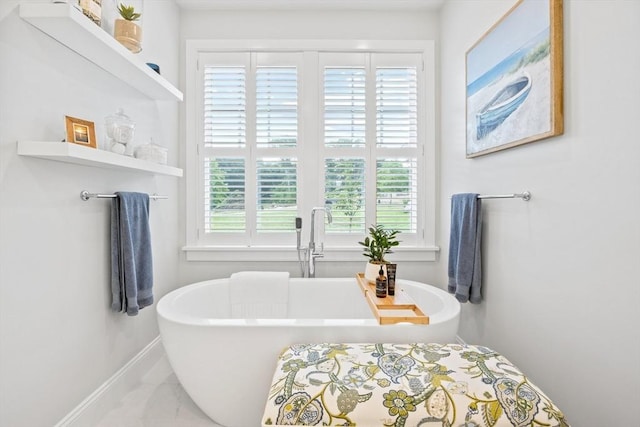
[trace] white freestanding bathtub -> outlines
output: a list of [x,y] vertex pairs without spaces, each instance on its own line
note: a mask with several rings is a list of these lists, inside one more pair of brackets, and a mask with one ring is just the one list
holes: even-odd
[[434,286],[407,280],[398,280],[396,286],[403,289],[430,318],[430,325],[399,324],[391,325],[378,325],[355,278],[292,278],[289,282],[287,318],[251,319],[230,318],[229,279],[217,279],[192,284],[173,291],[163,297],[156,306],[161,337],[170,363],[180,382],[193,401],[214,421],[226,427],[252,427],[259,426],[279,353],[288,345],[299,343],[348,343],[369,342],[392,343],[432,342],[445,343],[455,342],[459,322],[460,304],[453,296]]

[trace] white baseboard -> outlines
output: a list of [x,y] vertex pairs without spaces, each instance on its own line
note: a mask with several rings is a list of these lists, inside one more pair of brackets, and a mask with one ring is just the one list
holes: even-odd
[[124,395],[140,384],[144,376],[162,356],[164,351],[158,336],[104,383],[53,427],[83,427],[97,424],[104,416],[108,412],[115,407]]

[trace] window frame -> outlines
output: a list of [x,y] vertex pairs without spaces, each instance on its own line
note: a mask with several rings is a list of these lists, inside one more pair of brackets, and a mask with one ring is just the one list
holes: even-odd
[[[318,52],[333,53],[396,53],[422,54],[423,89],[419,96],[422,105],[418,131],[422,135],[423,167],[418,169],[418,177],[424,184],[418,198],[418,207],[421,236],[412,245],[402,245],[395,250],[394,261],[434,261],[439,248],[435,244],[436,217],[437,209],[436,203],[435,116],[435,42],[430,40],[190,40],[186,43],[185,68],[186,100],[183,106],[184,113],[186,176],[185,181],[186,243],[183,248],[187,261],[225,261],[236,260],[259,261],[297,261],[294,232],[277,245],[248,246],[246,242],[231,244],[226,241],[219,245],[203,244],[197,233],[203,226],[198,214],[202,201],[200,191],[201,185],[199,172],[202,166],[198,164],[202,148],[196,141],[201,141],[202,133],[199,117],[202,112],[201,97],[197,92],[202,71],[198,62],[201,55],[213,53],[264,52],[300,53],[305,73],[309,78],[322,79]],[[299,82],[299,95],[306,100],[311,99],[317,108],[299,107],[300,121],[306,124],[299,129],[299,141],[301,145],[310,140],[305,134],[321,135],[323,94],[306,91],[302,75]],[[361,248],[354,241],[354,245],[326,246],[324,261],[362,261]],[[323,166],[316,162],[312,168],[305,166],[305,174],[298,173],[298,185],[300,189],[310,185],[318,189],[323,188]],[[303,236],[308,235],[310,218],[303,214]],[[306,202],[299,205],[299,212],[310,212],[314,203]],[[255,202],[247,200],[248,206]]]

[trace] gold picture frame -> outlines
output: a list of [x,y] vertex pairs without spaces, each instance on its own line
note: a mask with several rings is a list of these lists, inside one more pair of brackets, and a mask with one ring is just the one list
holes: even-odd
[[520,0],[466,52],[466,158],[472,158],[562,134],[564,129],[563,118],[563,0]]
[[93,122],[69,116],[65,116],[66,122],[66,141],[72,143],[82,145],[93,148],[97,148],[95,132],[95,126]]

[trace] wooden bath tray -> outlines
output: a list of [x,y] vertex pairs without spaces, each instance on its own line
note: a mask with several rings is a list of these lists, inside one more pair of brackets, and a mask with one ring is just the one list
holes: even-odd
[[378,298],[375,294],[375,286],[371,284],[368,280],[364,278],[364,273],[356,273],[356,279],[373,313],[376,317],[381,325],[405,322],[417,324],[429,324],[429,317],[422,312],[409,295],[402,290],[397,288],[395,296],[387,296],[384,298]]

